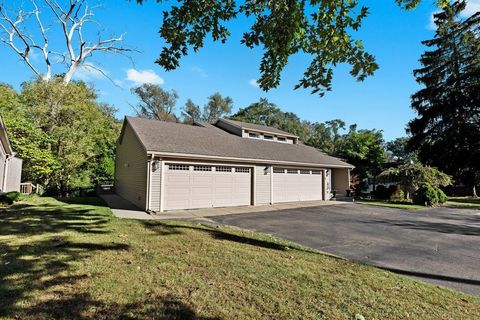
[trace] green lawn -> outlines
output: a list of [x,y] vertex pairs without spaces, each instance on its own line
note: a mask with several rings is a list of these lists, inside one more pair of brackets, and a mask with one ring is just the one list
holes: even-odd
[[357,203],[371,205],[378,206],[394,208],[401,209],[416,210],[423,209],[426,207],[419,205],[417,205],[409,203],[398,203],[379,200],[360,200],[355,203]]
[[34,198],[17,204],[6,212],[0,212],[0,318],[9,319],[279,319],[353,319],[357,313],[368,319],[480,319],[480,299],[419,282],[387,272],[324,255],[270,236],[231,228],[223,228],[184,222],[147,222],[115,219],[98,199],[91,199],[91,205],[77,204],[74,198],[67,203],[48,198]]
[[450,197],[448,201],[446,203],[447,206],[461,207],[472,208],[479,208],[480,210],[480,198],[464,197]]

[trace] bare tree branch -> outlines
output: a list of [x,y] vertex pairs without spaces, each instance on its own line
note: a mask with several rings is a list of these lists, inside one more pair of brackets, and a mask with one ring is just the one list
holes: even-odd
[[[36,74],[46,80],[52,79],[52,64],[64,64],[67,70],[64,72],[63,81],[69,83],[80,66],[96,69],[90,65],[86,66],[85,61],[97,52],[116,54],[125,54],[134,50],[119,45],[124,39],[124,34],[110,39],[104,39],[99,35],[97,42],[89,42],[83,33],[83,29],[85,25],[98,22],[93,20],[95,10],[98,6],[89,6],[89,0],[71,0],[65,3],[54,0],[29,0],[34,10],[25,12],[19,7],[16,20],[10,19],[4,8],[0,5],[0,41],[12,48],[32,70]],[[50,12],[55,24],[60,25],[65,53],[61,53],[62,50],[50,51],[49,29],[45,28],[44,19],[39,2],[43,3],[45,9]],[[42,52],[45,73],[42,73],[30,60],[30,54],[34,48]],[[27,26],[26,22],[32,15],[35,19],[37,30],[31,34],[39,34],[38,45],[33,37],[21,28]],[[50,54],[61,58],[58,62],[50,60]],[[98,69],[101,74],[109,79],[106,73]]]

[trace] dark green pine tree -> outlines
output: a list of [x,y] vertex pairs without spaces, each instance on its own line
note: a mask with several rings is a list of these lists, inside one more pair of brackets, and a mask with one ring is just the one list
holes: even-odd
[[476,196],[475,184],[480,183],[480,13],[476,13],[469,18],[463,20],[459,14],[465,9],[466,4],[464,0],[452,3],[434,16],[437,28],[434,39],[422,43],[432,50],[424,52],[420,60],[422,68],[413,71],[417,81],[425,87],[412,96],[412,107],[419,115],[409,123],[409,130],[412,136],[409,145],[411,149],[417,151],[421,162],[437,167],[441,170],[453,176],[457,182],[462,182],[471,187],[474,195]]

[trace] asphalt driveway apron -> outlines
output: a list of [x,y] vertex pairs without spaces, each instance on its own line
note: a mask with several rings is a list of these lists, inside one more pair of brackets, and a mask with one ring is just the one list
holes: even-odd
[[293,209],[259,213],[252,213],[211,217],[210,219],[218,223],[267,233],[326,252],[359,262],[376,266],[438,285],[480,296],[480,210],[439,208],[412,211],[356,204],[340,205]]

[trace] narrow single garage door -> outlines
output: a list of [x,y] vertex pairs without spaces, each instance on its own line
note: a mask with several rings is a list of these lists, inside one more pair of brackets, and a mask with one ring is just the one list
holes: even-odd
[[323,183],[322,172],[319,170],[296,169],[274,168],[273,173],[273,203],[284,202],[304,201],[315,200],[322,200],[322,187]]
[[192,209],[197,208],[223,207],[247,205],[251,205],[251,169],[247,167],[221,166],[181,164],[167,164],[165,168],[164,199],[165,203],[164,210]]

